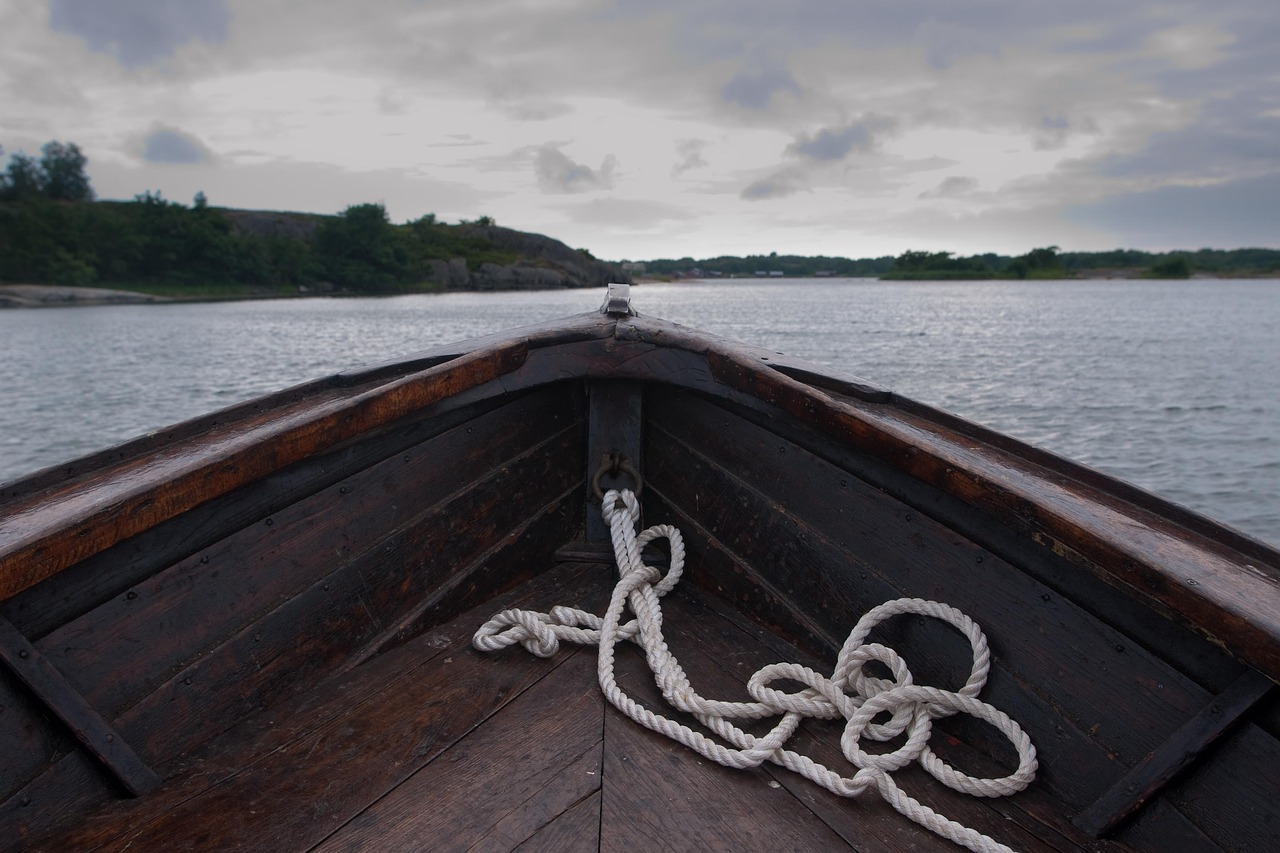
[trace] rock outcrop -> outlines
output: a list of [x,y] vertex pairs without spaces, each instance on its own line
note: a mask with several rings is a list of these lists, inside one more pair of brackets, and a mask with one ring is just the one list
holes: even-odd
[[[468,289],[483,290],[572,288],[600,287],[612,282],[629,282],[631,278],[616,265],[602,262],[582,251],[572,249],[564,243],[545,236],[491,225],[463,225],[463,234],[487,241],[500,251],[518,256],[519,260],[509,265],[483,263],[470,272]],[[451,260],[450,273],[454,273]]]

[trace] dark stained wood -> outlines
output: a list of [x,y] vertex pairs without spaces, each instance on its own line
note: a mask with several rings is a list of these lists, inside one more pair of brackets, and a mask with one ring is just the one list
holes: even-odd
[[1280,790],[1280,742],[1250,723],[1240,726],[1166,793],[1165,798],[1211,839],[1229,850],[1280,850],[1280,821],[1276,817],[1278,794]]
[[[495,400],[473,406],[455,408],[452,399],[433,405],[409,422],[379,434],[365,436],[331,452],[302,461],[264,479],[206,503],[89,558],[0,604],[0,612],[35,639],[117,596],[125,594],[134,584],[262,519],[382,461],[476,417],[499,405]],[[553,405],[570,412],[576,397],[561,389]]]
[[[1208,694],[1071,602],[1059,598],[1009,564],[791,444],[735,418],[711,420],[700,408],[678,418],[674,405],[655,413],[650,425],[649,467],[654,488],[705,526],[752,566],[766,567],[772,585],[800,604],[840,642],[860,613],[886,599],[907,595],[946,600],[987,628],[1003,669],[1043,695],[1052,695],[1069,718],[1096,728],[1098,741],[1126,764],[1135,763],[1202,706]],[[1032,727],[1057,725],[1058,712],[1050,719],[1029,722]],[[1068,696],[1055,689],[1064,679],[1074,685]],[[707,455],[694,453],[683,441],[695,442]],[[1139,721],[1131,708],[1149,706]],[[1108,679],[1097,678],[1099,665],[1106,665]],[[934,631],[943,644],[950,630]],[[1126,685],[1118,696],[1111,684]]]
[[[626,460],[643,475],[641,432],[642,418],[642,396],[637,384],[630,382],[608,382],[596,380],[588,385],[589,406],[586,469],[587,490],[586,537],[588,541],[605,541],[609,539],[609,530],[601,514],[601,503],[594,493],[595,475],[606,459],[616,455],[619,460]],[[637,486],[627,475],[618,476],[610,473],[599,478],[600,491],[604,492],[612,488],[628,488],[635,490]]]
[[[1063,558],[961,500],[824,436],[818,431],[797,422],[772,409],[755,409],[727,402],[722,405],[736,415],[800,446],[822,459],[858,477],[878,491],[894,497],[908,507],[930,517],[1015,566],[1049,588],[1056,595],[1081,604],[1103,622],[1134,639],[1139,645],[1151,650],[1213,694],[1225,689],[1246,669],[1237,659],[1195,632]],[[668,400],[690,395],[668,391],[655,395],[659,406],[679,405]],[[706,416],[715,421],[716,414],[712,408]]]
[[[51,634],[39,643],[56,666],[73,676],[91,702],[113,717],[208,648],[315,584],[320,573],[350,563],[363,575],[359,592],[366,600],[347,603],[360,611],[379,604],[368,597],[373,578],[394,574],[396,552],[409,553],[394,535],[415,525],[425,527],[435,549],[470,541],[473,548],[490,547],[504,532],[498,520],[514,525],[525,511],[514,503],[535,484],[547,481],[547,500],[577,480],[562,473],[580,444],[580,430],[569,414],[528,399],[451,430],[410,451],[373,466],[193,556]],[[475,482],[475,471],[493,471],[477,506],[463,500],[434,507]],[[402,591],[381,610],[364,617],[373,624],[396,612]],[[250,653],[255,661],[269,656],[269,635]],[[136,645],[143,649],[124,658],[115,650]],[[472,512],[492,523],[484,528],[471,522]],[[314,554],[326,554],[330,565],[314,566]],[[461,537],[450,531],[465,524],[471,528]],[[325,599],[337,600],[332,589]],[[499,474],[508,465],[509,477]]]
[[[1276,849],[1280,725],[1271,706],[1246,713],[1251,682],[1214,701],[1250,664],[1273,678],[1280,672],[1280,553],[1139,490],[857,380],[645,318],[588,316],[503,338],[441,349],[300,386],[31,477],[0,494],[0,611],[149,765],[172,782],[137,802],[112,805],[98,762],[59,733],[8,674],[0,671],[0,849],[17,848],[61,827],[82,845],[164,846],[175,832],[222,849],[276,842],[367,846],[388,834],[406,845],[448,822],[493,847],[724,844],[723,832],[747,848],[943,849],[882,805],[843,802],[780,771],[724,772],[608,712],[602,758],[555,742],[590,716],[558,709],[552,694],[574,695],[573,667],[590,677],[589,652],[532,662],[521,650],[469,662],[459,683],[442,681],[467,639],[455,614],[544,571],[554,559],[596,560],[600,552],[581,545],[584,496],[603,444],[619,433],[643,455],[647,520],[676,521],[690,540],[690,583],[726,598],[676,645],[698,680],[729,689],[769,656],[803,650],[827,660],[865,609],[902,593],[948,600],[984,625],[997,656],[984,697],[1023,723],[1040,748],[1042,771],[1034,789],[1010,800],[972,803],[908,775],[944,812],[1027,849],[1101,849],[1069,821],[1135,767],[1146,808],[1125,821],[1118,838],[1146,849]],[[453,755],[477,759],[466,786],[503,775],[485,759],[506,738],[522,738],[539,773],[502,782],[499,813],[436,800]],[[906,617],[876,636],[905,652],[918,681],[955,685],[968,648],[949,628]],[[997,766],[1007,756],[992,730],[957,718],[939,725],[938,750],[970,767]],[[607,590],[613,570],[581,563],[544,576],[518,594],[532,601],[576,571],[588,598]],[[1226,727],[1202,725],[1225,698],[1241,722],[1160,792],[1164,778]],[[800,737],[823,760],[842,760],[820,724]],[[289,816],[277,825],[256,811],[259,803]],[[671,614],[698,611],[679,593]],[[599,759],[603,788],[584,777]],[[640,675],[634,654],[622,669]]]
[[841,838],[783,789],[769,787],[770,778],[764,770],[738,771],[723,768],[681,748],[672,749],[665,738],[638,726],[611,707],[607,713],[600,846],[600,851],[625,851],[669,849],[766,851],[789,850],[830,850],[846,848]]
[[581,851],[587,853],[600,850],[600,827],[601,793],[597,790],[541,829],[516,849],[522,853],[534,853],[538,851]]
[[[811,658],[772,635],[753,627],[724,603],[696,590],[664,599],[665,628],[697,688],[716,698],[749,699],[744,688],[748,678],[761,666],[781,661],[795,662],[825,673],[834,669],[834,652],[825,661]],[[1047,844],[1056,850],[1077,851],[1093,841],[1078,835],[1061,816],[1065,809],[1038,785],[1012,798],[980,799],[955,793],[913,766],[893,774],[905,790],[929,807],[1018,849],[1034,849]],[[858,850],[928,849],[943,842],[896,812],[871,789],[855,800],[838,797],[782,768],[766,764],[765,771]],[[844,757],[839,746],[842,727],[838,722],[808,720],[792,738],[791,747],[829,768],[851,775],[855,770]],[[1013,765],[1002,765],[978,755],[939,729],[931,742],[938,753],[968,771],[997,776],[1007,774]]]
[[619,325],[619,337],[634,342],[670,346],[704,354],[713,380],[747,397],[775,407],[788,417],[819,428],[841,441],[980,508],[1031,539],[1099,575],[1228,648],[1267,675],[1280,678],[1280,557],[1272,547],[1232,532],[1133,487],[1119,486],[1113,479],[1009,439],[987,441],[991,431],[958,427],[963,421],[922,406],[884,405],[829,395],[742,355],[733,345],[665,323],[631,317]]
[[76,749],[75,741],[62,723],[55,718],[40,701],[5,666],[0,666],[0,719],[3,725],[1,740],[6,760],[0,761],[0,801],[4,800],[28,780],[37,774],[55,757]]
[[55,715],[65,724],[71,733],[133,797],[151,791],[160,784],[160,779],[137,755],[125,740],[102,717],[49,661],[6,619],[0,616],[0,661]]
[[[415,774],[363,810],[314,849],[319,853],[376,849],[383,851],[466,851],[471,849],[512,850],[599,790],[604,701],[595,680],[595,657],[577,648],[565,649],[562,664],[511,702],[500,715],[492,717],[435,757]],[[481,669],[485,663],[469,660],[467,665]]]
[[1204,751],[1224,735],[1274,687],[1272,680],[1250,670],[1222,694],[1217,696],[1157,749],[1147,755],[1097,801],[1076,818],[1075,823],[1081,830],[1094,837],[1104,835],[1154,797],[1182,772]]
[[[317,578],[311,587],[254,624],[245,627],[211,653],[173,675],[115,720],[116,726],[154,763],[168,763],[245,717],[308,688],[316,680],[342,668],[346,657],[366,645],[385,642],[385,630],[401,627],[392,616],[435,582],[443,582],[458,567],[467,567],[470,557],[485,553],[493,541],[491,529],[481,526],[464,531],[428,523],[436,514],[428,512],[422,522],[329,576]],[[102,795],[90,769],[70,755],[0,806],[0,822],[14,814],[36,829],[39,821],[61,822],[99,801]],[[543,488],[561,487],[560,500],[579,506],[572,495],[579,482],[565,465],[546,470],[546,458],[536,458],[539,477],[528,479]],[[501,483],[490,482],[484,523],[515,529],[520,505],[501,501]],[[437,565],[437,572],[415,571],[399,576],[388,568],[414,562]],[[474,496],[464,496],[437,509],[464,519],[472,516],[461,511]],[[22,806],[23,799],[50,805],[53,797],[59,805],[51,812]],[[556,474],[566,476],[566,483],[555,483]]]
[[[501,595],[361,666],[244,721],[174,765],[164,786],[146,798],[105,804],[87,818],[64,824],[61,835],[39,835],[21,822],[0,822],[26,849],[51,851],[181,848],[181,840],[203,837],[217,849],[260,849],[263,839],[278,839],[277,849],[308,850],[428,763],[565,660],[531,660],[523,654],[483,656],[469,648],[473,632],[493,611],[513,606],[546,609],[573,597],[589,608],[601,608],[608,589],[595,567],[575,563],[540,576],[538,583]],[[334,809],[315,815],[311,807],[322,793]],[[277,812],[254,808],[256,802],[276,803]],[[286,824],[301,826],[297,837],[279,828]],[[153,839],[158,847],[146,848],[143,839]]]
[[1156,799],[1122,827],[1116,839],[1136,850],[1162,851],[1177,851],[1181,853],[1225,853],[1225,848],[1216,843],[1164,799]]
[[526,345],[519,341],[475,353],[349,397],[334,392],[328,400],[271,411],[254,422],[211,428],[208,434],[128,463],[97,478],[44,492],[9,506],[0,525],[0,599],[7,598],[71,565],[174,516],[300,460],[512,370],[525,359]]

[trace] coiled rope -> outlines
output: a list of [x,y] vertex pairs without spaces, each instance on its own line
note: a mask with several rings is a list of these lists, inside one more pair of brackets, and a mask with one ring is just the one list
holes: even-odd
[[[631,719],[726,767],[751,768],[767,760],[791,770],[841,796],[856,797],[872,786],[895,809],[928,830],[979,853],[1012,853],[1007,847],[977,831],[944,817],[901,791],[890,774],[914,761],[951,789],[981,797],[1005,796],[1023,790],[1033,780],[1037,766],[1035,749],[1023,729],[1003,712],[975,698],[985,684],[991,660],[984,634],[970,618],[947,604],[912,598],[897,599],[873,608],[860,619],[840,651],[833,675],[829,678],[799,664],[781,663],[764,666],[746,684],[753,702],[709,701],[695,691],[663,638],[660,599],[674,588],[683,573],[684,545],[678,528],[659,524],[636,534],[640,505],[631,490],[611,490],[604,495],[603,514],[609,525],[620,576],[603,617],[579,609],[559,606],[546,613],[515,609],[501,611],[479,628],[472,641],[475,648],[488,653],[519,643],[536,656],[554,656],[561,641],[598,646],[598,681],[607,700]],[[899,613],[931,616],[952,625],[971,642],[974,663],[968,681],[956,692],[915,684],[904,660],[888,646],[865,642],[874,626]],[[977,778],[958,771],[936,756],[928,746],[933,719],[966,713],[998,728],[1018,752],[1018,769],[1004,778]],[[614,674],[615,647],[621,639],[640,644],[664,698],[676,709],[691,714],[728,745],[652,711],[630,697],[617,685]],[[841,740],[842,753],[858,770],[847,778],[784,746],[805,717],[847,720]],[[641,548],[656,538],[668,539],[671,565],[665,576],[641,560]],[[783,718],[764,736],[756,737],[736,726],[733,720],[755,720],[779,715]],[[861,749],[860,739],[885,742],[906,733],[905,744],[889,753],[871,754]],[[890,670],[893,679],[873,678],[862,673],[867,661],[878,661]],[[800,682],[804,688],[792,694],[768,686],[779,679]],[[881,712],[892,716],[885,724],[870,722]],[[636,618],[622,622],[627,604]]]

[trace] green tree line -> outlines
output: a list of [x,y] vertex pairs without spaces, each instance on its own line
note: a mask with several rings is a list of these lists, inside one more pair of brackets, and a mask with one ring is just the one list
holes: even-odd
[[518,256],[493,244],[469,225],[493,225],[491,217],[458,225],[441,224],[431,213],[404,225],[392,225],[382,204],[354,204],[338,215],[280,214],[265,218],[250,212],[213,208],[200,192],[189,207],[147,190],[129,202],[96,202],[86,171],[87,160],[76,145],[50,141],[39,159],[20,153],[13,154],[0,178],[0,281],[89,286],[123,286],[169,292],[221,290],[276,291],[308,286],[357,292],[398,292],[426,287],[433,278],[432,262],[464,257],[471,270],[486,262],[507,265]]
[[1063,252],[1056,246],[1037,248],[1023,255],[1011,256],[989,253],[961,257],[952,252],[907,251],[897,256],[865,258],[781,256],[776,253],[741,257],[724,256],[696,260],[690,257],[645,261],[645,275],[678,277],[749,276],[777,271],[789,278],[828,275],[855,277],[876,277],[897,280],[1063,279],[1113,270],[1155,278],[1186,278],[1197,272],[1219,276],[1280,275],[1280,250],[1260,248],[1228,250],[1207,249],[1161,253],[1123,249],[1100,252]]

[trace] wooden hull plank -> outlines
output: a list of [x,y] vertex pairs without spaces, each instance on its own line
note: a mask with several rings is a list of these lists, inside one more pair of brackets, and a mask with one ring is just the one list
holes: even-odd
[[[1135,763],[1200,708],[1209,695],[1128,640],[999,559],[935,525],[933,521],[872,491],[854,477],[812,457],[799,448],[737,420],[712,420],[706,416],[680,418],[674,426],[652,424],[649,454],[651,482],[668,500],[691,507],[707,526],[754,566],[768,567],[774,585],[813,605],[810,610],[832,634],[849,630],[851,619],[883,600],[905,594],[944,600],[962,609],[991,632],[1001,664],[1044,695],[1055,695],[1055,687],[1065,679],[1079,688],[1055,697],[1069,717],[1097,730],[1107,749],[1118,753],[1126,764]],[[1117,707],[1110,683],[1124,683],[1147,695],[1148,713],[1140,719]],[[768,453],[787,456],[786,465],[769,465],[769,482],[752,482],[752,459]],[[682,439],[702,430],[698,446],[721,457],[714,460],[689,450]],[[831,554],[819,566],[812,561],[822,553]],[[732,503],[715,499],[720,495],[735,495]],[[1104,665],[1109,678],[1097,677]]]
[[48,660],[6,619],[0,616],[0,661],[7,665],[14,675],[36,695],[47,709],[65,724],[68,730],[131,795],[136,796],[154,789],[161,781],[125,741],[102,717]]
[[[342,667],[347,657],[399,627],[399,617],[437,585],[448,585],[449,578],[522,524],[525,500],[510,500],[511,489],[545,491],[547,504],[576,500],[570,494],[579,483],[582,446],[576,429],[562,434],[560,450],[527,453],[490,479],[435,506],[420,508],[418,520],[327,576],[313,579],[310,586],[258,620],[248,624],[197,661],[174,672],[113,722],[151,763],[162,766],[223,729]],[[63,801],[58,809],[42,812],[22,806],[19,794],[0,806],[0,820],[12,809],[25,821],[64,821],[102,796],[101,785],[92,783],[94,773],[70,755],[32,783],[22,795],[35,802],[47,802],[56,790]],[[458,519],[454,525],[436,523],[441,517]]]

